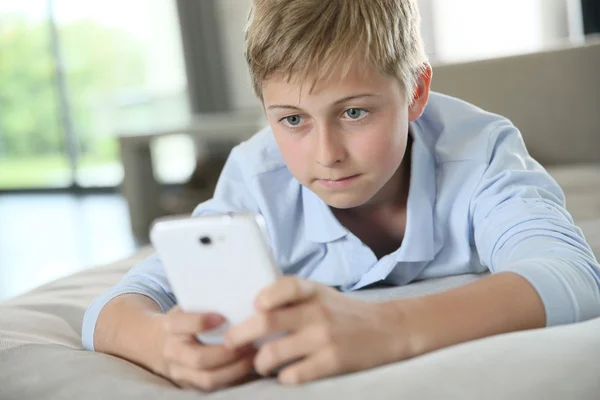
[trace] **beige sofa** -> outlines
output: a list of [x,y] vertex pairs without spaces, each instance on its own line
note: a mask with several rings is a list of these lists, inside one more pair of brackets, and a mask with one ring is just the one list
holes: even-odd
[[[212,399],[301,399],[334,398],[353,399],[378,398],[426,399],[433,398],[456,399],[600,399],[600,319],[572,325],[497,336],[449,348],[407,361],[351,375],[325,380],[294,388],[282,387],[273,380],[260,380],[235,388],[210,394],[179,390],[166,381],[126,361],[102,354],[83,351],[80,342],[80,328],[84,311],[93,298],[120,279],[123,274],[151,250],[146,249],[126,260],[91,269],[44,286],[24,295],[0,304],[0,399],[194,399],[200,397]],[[508,115],[522,130],[531,151],[543,161],[566,191],[568,207],[599,257],[600,252],[600,109],[598,99],[600,76],[600,44],[584,47],[454,66],[439,66],[435,73],[435,89],[473,101],[491,110]],[[454,287],[479,278],[475,276],[458,276],[449,278],[421,282],[398,288],[367,291],[351,294],[374,301],[396,297],[421,295]]]

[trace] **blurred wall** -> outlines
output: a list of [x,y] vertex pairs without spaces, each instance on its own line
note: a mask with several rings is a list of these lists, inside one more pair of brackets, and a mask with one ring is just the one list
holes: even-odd
[[217,15],[220,25],[226,34],[221,35],[222,44],[224,48],[223,57],[225,62],[225,66],[230,82],[228,88],[233,109],[259,108],[260,104],[252,91],[248,71],[243,53],[244,33],[248,11],[251,4],[251,0],[219,0],[217,3]]
[[576,27],[570,27],[568,7],[570,0],[433,0],[434,39],[436,51],[436,61],[444,62],[465,61],[475,59],[490,58],[520,53],[533,52],[565,41]]

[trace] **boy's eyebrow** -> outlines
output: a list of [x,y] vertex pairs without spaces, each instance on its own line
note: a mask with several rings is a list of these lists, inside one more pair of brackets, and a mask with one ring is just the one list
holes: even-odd
[[[379,97],[381,96],[377,94],[373,94],[365,93],[366,94],[361,94],[348,96],[340,99],[334,102],[335,105],[359,98],[368,97]],[[299,107],[291,105],[272,105],[268,107],[268,110],[277,109],[288,109],[301,110]]]

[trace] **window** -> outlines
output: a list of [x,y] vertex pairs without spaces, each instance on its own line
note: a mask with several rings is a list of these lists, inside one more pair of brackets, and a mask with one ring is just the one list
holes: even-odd
[[418,0],[423,16],[423,31],[432,61],[445,62],[459,62],[477,59],[498,57],[541,50],[579,35],[573,14],[572,2],[576,0]]
[[119,184],[122,178],[116,134],[122,130],[134,130],[161,126],[186,117],[188,112],[185,75],[176,10],[172,1],[158,0],[140,0],[91,2],[74,0],[5,0],[0,5],[0,189],[29,187],[112,186]]

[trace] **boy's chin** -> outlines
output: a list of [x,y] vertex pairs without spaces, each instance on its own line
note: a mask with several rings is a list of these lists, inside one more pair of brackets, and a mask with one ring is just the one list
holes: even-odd
[[369,201],[369,197],[364,196],[364,194],[354,193],[344,193],[342,194],[337,194],[319,195],[320,198],[328,205],[333,208],[340,209],[350,209],[362,206]]

